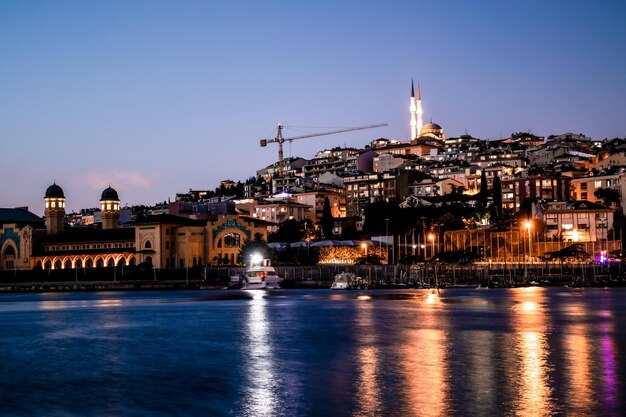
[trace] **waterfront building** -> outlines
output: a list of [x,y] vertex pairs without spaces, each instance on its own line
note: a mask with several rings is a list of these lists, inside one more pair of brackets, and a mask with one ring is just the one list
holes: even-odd
[[29,211],[27,207],[20,207],[18,208],[0,208],[0,269],[7,270],[24,270],[32,268],[32,244],[35,234],[45,228],[45,223],[40,217]]
[[574,201],[572,202],[545,202],[537,205],[537,216],[544,223],[544,240],[558,240],[568,242],[594,242],[607,241],[609,237],[609,230],[613,229],[614,209],[587,201]]
[[59,219],[61,214],[65,215],[65,196],[60,186],[54,184],[46,190],[44,198],[46,233],[37,233],[33,242],[33,264],[35,268],[52,269],[107,267],[123,265],[132,265],[136,264],[135,251],[135,229],[131,227],[118,228],[118,222],[120,214],[119,198],[117,192],[113,188],[109,187],[103,191],[100,201],[101,205],[102,228],[90,227],[64,227],[64,222]]

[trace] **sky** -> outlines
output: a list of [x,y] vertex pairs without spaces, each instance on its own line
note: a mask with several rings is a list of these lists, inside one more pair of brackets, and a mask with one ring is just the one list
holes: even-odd
[[117,190],[123,205],[152,205],[193,189],[214,189],[222,179],[244,180],[278,159],[276,143],[261,149],[258,139],[275,137],[277,123],[286,124],[285,137],[385,122],[387,127],[299,140],[285,145],[285,156],[313,157],[317,151],[340,146],[363,147],[377,137],[408,140],[410,80],[421,84],[424,120],[441,124],[449,138],[466,133],[485,139],[497,139],[522,130],[543,136],[573,131],[597,139],[626,137],[626,2],[618,0],[466,1],[205,1],[0,1],[0,207],[25,206],[42,216],[44,190],[54,182],[64,188],[67,212],[97,206],[102,191],[110,185]]

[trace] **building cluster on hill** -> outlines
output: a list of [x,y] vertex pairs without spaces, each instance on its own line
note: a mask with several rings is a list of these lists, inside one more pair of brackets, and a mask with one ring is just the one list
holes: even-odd
[[[521,131],[499,140],[483,140],[467,134],[447,138],[441,125],[431,122],[424,124],[420,88],[416,97],[412,85],[410,101],[410,139],[405,141],[377,137],[362,149],[347,147],[322,150],[311,159],[291,157],[258,170],[255,176],[243,182],[224,181],[214,190],[190,190],[176,195],[175,201],[161,203],[151,207],[121,207],[116,191],[109,187],[102,194],[99,208],[83,210],[79,213],[65,213],[65,197],[61,188],[54,183],[45,193],[45,221],[24,208],[0,209],[0,269],[68,268],[129,265],[147,262],[159,267],[181,267],[222,262],[238,263],[237,254],[244,242],[259,232],[265,239],[288,220],[319,225],[327,206],[334,221],[332,232],[323,234],[326,239],[341,238],[346,227],[361,233],[366,226],[368,206],[383,202],[405,209],[423,209],[420,217],[413,219],[413,232],[420,223],[421,246],[426,245],[426,222],[430,229],[444,224],[431,213],[443,213],[448,206],[461,205],[474,211],[475,217],[468,229],[519,229],[521,217],[536,221],[534,235],[535,241],[597,242],[621,239],[622,218],[626,211],[626,138],[594,140],[582,134],[567,133],[544,137]],[[441,250],[467,248],[468,236],[458,245],[459,231],[449,235],[445,246],[443,233]],[[424,212],[430,213],[425,223]]]

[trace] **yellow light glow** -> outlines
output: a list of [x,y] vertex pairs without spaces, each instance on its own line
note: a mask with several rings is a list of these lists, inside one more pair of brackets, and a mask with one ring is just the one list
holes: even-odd
[[429,232],[428,239],[432,241],[434,240],[434,234],[430,233]]
[[526,221],[524,224],[524,225],[526,228],[526,229],[530,230],[532,225],[533,224],[529,221]]

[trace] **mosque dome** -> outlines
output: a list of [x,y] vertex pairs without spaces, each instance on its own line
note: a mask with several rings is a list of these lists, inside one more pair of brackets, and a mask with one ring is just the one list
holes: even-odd
[[440,125],[431,122],[424,125],[423,124],[422,131],[427,130],[442,130],[442,128]]
[[103,191],[101,197],[101,201],[108,200],[115,201],[119,201],[119,197],[118,196],[117,191],[109,186],[108,188]]
[[48,187],[46,191],[44,199],[45,198],[65,198],[62,188],[54,183],[54,184]]
[[445,136],[442,127],[438,124],[432,122],[423,125],[419,133],[419,137],[431,137],[440,140],[445,140]]

